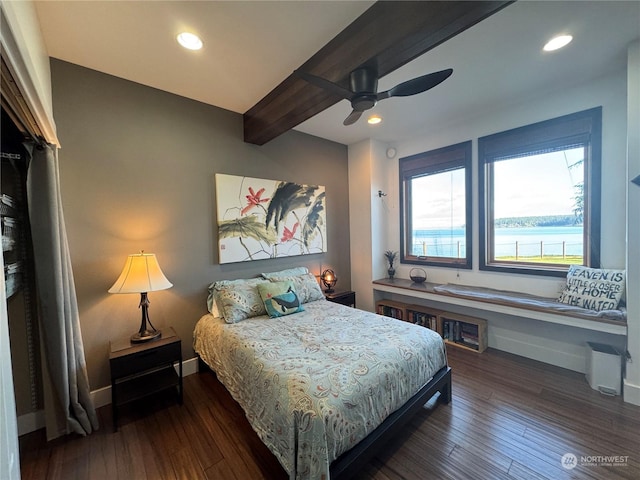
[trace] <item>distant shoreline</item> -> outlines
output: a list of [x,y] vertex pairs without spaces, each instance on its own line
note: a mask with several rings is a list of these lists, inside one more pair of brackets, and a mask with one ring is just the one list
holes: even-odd
[[519,217],[509,217],[497,219],[494,222],[495,227],[500,228],[540,227],[578,227],[582,226],[582,222],[578,222],[577,218],[573,215],[556,215],[554,216],[541,216]]

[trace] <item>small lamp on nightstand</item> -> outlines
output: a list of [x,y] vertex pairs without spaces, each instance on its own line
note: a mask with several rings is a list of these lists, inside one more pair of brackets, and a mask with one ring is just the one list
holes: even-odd
[[337,282],[337,278],[333,270],[329,269],[325,269],[322,273],[320,278],[325,287],[325,293],[331,293],[334,291],[333,288]]
[[157,261],[155,254],[144,253],[144,251],[138,254],[132,254],[128,256],[127,260],[120,276],[114,284],[108,291],[110,293],[140,293],[141,297],[139,306],[142,310],[142,317],[139,331],[131,337],[131,343],[140,343],[149,341],[157,338],[162,334],[150,323],[148,315],[148,308],[150,303],[147,296],[147,292],[167,289],[173,286],[162,272]]

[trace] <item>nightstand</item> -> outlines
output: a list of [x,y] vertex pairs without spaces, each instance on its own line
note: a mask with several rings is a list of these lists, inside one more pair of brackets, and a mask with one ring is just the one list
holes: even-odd
[[340,292],[325,293],[325,298],[330,301],[336,303],[342,304],[348,306],[354,307],[355,309],[356,303],[356,295],[354,291],[344,291]]
[[[118,407],[130,402],[167,389],[176,388],[178,397],[178,402],[182,405],[183,397],[182,368],[181,340],[170,326],[161,330],[161,335],[159,339],[143,343],[131,344],[129,337],[116,341],[110,342],[110,353],[109,357],[111,374],[113,425],[117,432]],[[179,373],[173,367],[177,362]]]

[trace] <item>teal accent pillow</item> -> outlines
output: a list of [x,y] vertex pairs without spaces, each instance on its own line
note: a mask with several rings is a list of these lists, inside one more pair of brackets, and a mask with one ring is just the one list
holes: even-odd
[[292,281],[284,281],[282,282],[271,282],[258,285],[258,289],[267,313],[271,317],[279,317],[299,312],[304,310],[296,293]]

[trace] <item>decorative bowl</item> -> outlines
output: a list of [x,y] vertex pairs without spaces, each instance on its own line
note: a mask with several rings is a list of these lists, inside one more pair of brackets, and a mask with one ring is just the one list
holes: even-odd
[[426,271],[420,268],[412,268],[409,275],[412,282],[417,283],[422,283],[426,281]]

